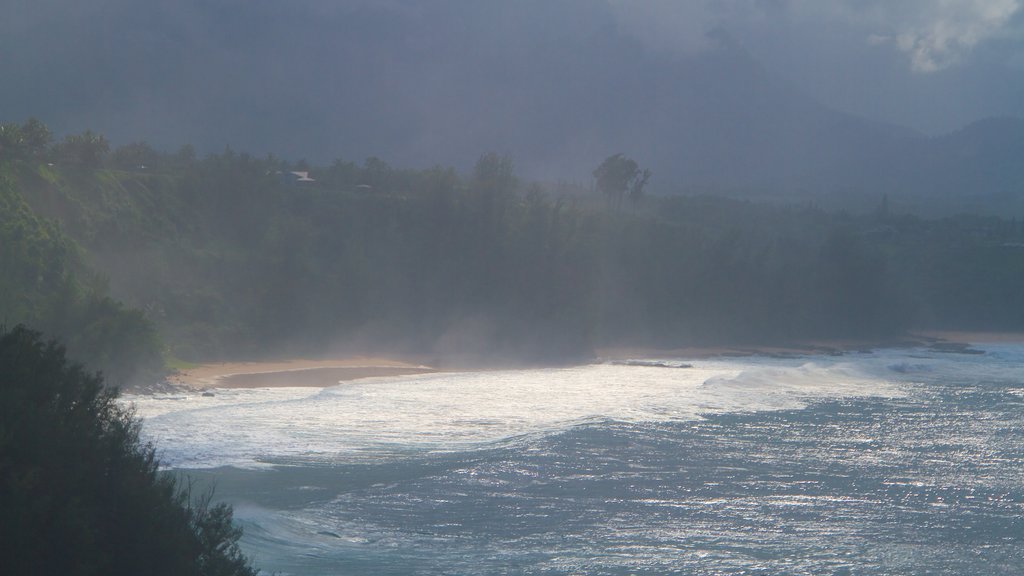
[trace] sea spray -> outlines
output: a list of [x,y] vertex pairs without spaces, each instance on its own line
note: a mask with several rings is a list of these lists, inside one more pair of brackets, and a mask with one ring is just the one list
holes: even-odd
[[423,451],[456,451],[483,447],[518,437],[555,432],[594,421],[650,422],[697,419],[712,414],[801,408],[811,399],[857,396],[892,396],[899,393],[898,387],[847,362],[748,358],[689,361],[691,368],[670,371],[656,366],[599,364],[568,368],[442,373],[358,381],[327,388],[284,388],[219,391],[215,396],[136,397],[132,399],[145,422],[145,433],[162,447],[165,464],[174,467],[258,466],[284,459],[335,461],[401,455]]

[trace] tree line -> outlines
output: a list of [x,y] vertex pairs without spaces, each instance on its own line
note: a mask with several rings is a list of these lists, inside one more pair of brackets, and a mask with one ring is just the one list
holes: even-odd
[[[517,177],[511,158],[485,153],[467,175],[446,166],[420,170],[394,168],[376,157],[361,163],[338,160],[324,167],[226,150],[200,158],[189,147],[167,154],[138,143],[103,152],[93,167],[81,162],[23,153],[6,161],[8,196],[23,204],[18,217],[70,247],[57,267],[39,258],[25,270],[70,269],[74,278],[97,276],[100,294],[138,321],[122,333],[143,335],[150,327],[166,357],[200,360],[339,351],[391,351],[555,362],[586,358],[604,346],[672,347],[689,344],[774,343],[821,338],[890,339],[912,328],[1024,329],[1024,306],[1016,296],[1024,287],[1024,237],[1016,220],[965,216],[934,221],[890,213],[884,206],[869,214],[830,213],[810,205],[761,204],[709,196],[653,197],[642,193],[652,175],[622,153],[596,163],[593,186],[526,182]],[[314,182],[281,178],[292,171],[308,172]],[[31,272],[15,282],[23,288],[32,284]]]

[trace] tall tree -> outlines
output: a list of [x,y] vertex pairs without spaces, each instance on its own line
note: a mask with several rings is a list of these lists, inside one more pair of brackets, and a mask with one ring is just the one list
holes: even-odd
[[631,200],[639,201],[650,175],[648,170],[641,171],[637,162],[620,153],[608,157],[594,170],[593,175],[596,181],[597,191],[606,196],[611,206],[616,209],[621,208],[622,201],[628,191]]
[[634,210],[637,208],[643,199],[645,188],[650,178],[651,174],[650,169],[644,169],[638,173],[631,182],[629,188],[629,199]]
[[478,158],[473,171],[473,184],[481,194],[502,197],[509,195],[514,191],[517,184],[517,180],[514,174],[513,163],[509,156],[500,156],[492,151]]

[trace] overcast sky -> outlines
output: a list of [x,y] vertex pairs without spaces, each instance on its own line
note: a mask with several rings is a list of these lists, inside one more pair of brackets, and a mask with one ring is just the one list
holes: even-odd
[[[716,50],[725,38],[743,50],[772,77],[830,108],[936,135],[988,116],[1024,116],[1024,0],[435,0],[0,0],[4,7],[0,24],[0,109],[6,122],[37,116],[60,133],[91,128],[105,133],[117,143],[141,139],[169,148],[189,141],[209,150],[229,144],[246,151],[315,159],[379,155],[402,162],[421,154],[425,163],[459,163],[438,153],[440,127],[453,127],[444,143],[459,151],[472,149],[489,136],[481,117],[521,114],[531,97],[541,106],[563,87],[571,103],[590,98],[581,85],[617,93],[609,100],[626,107],[638,92],[624,89],[606,69],[651,71]],[[509,117],[495,136],[526,139],[525,131],[565,122],[563,116],[606,113],[608,108],[596,105],[545,112],[524,125]],[[560,75],[571,68],[587,70],[560,86]]]
[[878,120],[903,124],[928,133],[946,132],[983,117],[1024,114],[1024,0],[698,0],[681,2],[671,0],[611,1],[622,26],[654,49],[675,52],[692,52],[707,48],[707,32],[717,28],[726,30],[772,72],[784,77],[827,105]]

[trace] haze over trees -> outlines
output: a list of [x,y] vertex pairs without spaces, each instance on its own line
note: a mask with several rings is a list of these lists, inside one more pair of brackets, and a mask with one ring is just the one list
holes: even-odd
[[[6,152],[0,168],[0,233],[10,250],[3,251],[2,303],[8,323],[27,322],[66,340],[72,357],[102,368],[116,381],[152,379],[166,362],[351,351],[400,352],[497,360],[560,362],[589,357],[602,347],[735,343],[770,343],[821,338],[893,339],[911,328],[1024,329],[1024,253],[1021,221],[977,216],[925,220],[899,211],[880,194],[873,210],[859,214],[826,211],[811,204],[761,204],[706,196],[650,197],[631,211],[616,208],[656,178],[625,154],[595,160],[595,187],[523,182],[509,156],[483,153],[469,175],[442,166],[424,170],[396,168],[375,157],[359,163],[340,159],[324,167],[270,157],[256,158],[230,149],[199,159],[191,148],[162,154],[140,141],[103,152],[103,138],[90,132],[29,154]],[[92,142],[99,152],[93,165],[62,157],[67,142]],[[300,169],[313,177],[310,183],[282,177]]]
[[[103,371],[110,382],[118,385],[136,381],[158,379],[163,372],[161,347],[155,328],[140,310],[128,308],[108,295],[105,283],[90,267],[80,246],[65,233],[60,222],[42,216],[31,208],[19,190],[16,166],[31,166],[42,177],[56,175],[38,156],[43,153],[34,148],[9,149],[4,153],[22,159],[15,164],[0,160],[0,306],[0,322],[30,324],[52,336],[61,338],[72,350],[75,358]],[[12,130],[6,125],[0,129],[9,134]]]

